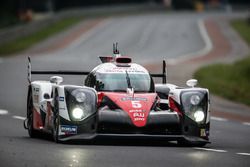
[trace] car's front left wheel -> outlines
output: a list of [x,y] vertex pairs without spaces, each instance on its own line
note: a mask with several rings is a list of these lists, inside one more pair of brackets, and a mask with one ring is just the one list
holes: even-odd
[[32,138],[38,137],[39,133],[38,131],[34,129],[33,124],[34,124],[33,115],[33,107],[34,109],[33,104],[32,94],[31,87],[28,92],[27,107],[27,127],[29,136]]
[[53,115],[54,113],[54,118],[53,133],[53,138],[56,143],[60,143],[59,136],[59,122],[60,124],[59,115],[59,106],[58,97],[58,93],[56,90],[54,101],[54,110]]

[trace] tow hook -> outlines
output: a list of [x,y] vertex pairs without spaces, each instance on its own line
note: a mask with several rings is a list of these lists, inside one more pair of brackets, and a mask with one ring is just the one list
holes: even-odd
[[27,123],[28,125],[28,118],[26,118],[23,123],[24,129],[28,130],[26,129],[28,129]]

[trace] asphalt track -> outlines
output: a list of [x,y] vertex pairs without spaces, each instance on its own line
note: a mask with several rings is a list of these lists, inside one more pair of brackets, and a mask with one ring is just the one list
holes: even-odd
[[[250,166],[250,125],[247,123],[214,117],[211,118],[211,135],[210,139],[212,143],[203,148],[184,147],[180,147],[173,142],[145,140],[140,141],[128,140],[110,140],[91,142],[81,142],[65,144],[55,144],[48,136],[41,139],[31,139],[23,128],[22,121],[25,117],[26,107],[27,77],[27,58],[28,54],[22,54],[8,58],[5,58],[0,61],[0,96],[0,166],[6,167],[19,166],[29,166],[33,167],[40,166],[105,166],[146,166],[210,166]],[[157,62],[163,59],[173,59],[180,58],[185,55],[202,50],[205,46],[205,42],[200,32],[198,22],[206,18],[219,17],[213,14],[198,16],[199,15],[184,13],[186,14],[152,14],[111,18],[104,20],[94,28],[85,33],[67,47],[52,53],[31,55],[32,61],[32,68],[38,70],[89,70],[96,66],[99,62],[97,56],[112,54],[112,42],[119,42],[121,52],[127,55],[131,55],[136,62],[144,64]],[[64,83],[83,84],[83,78],[67,76]],[[32,80],[39,79],[47,79],[49,76],[34,76]]]

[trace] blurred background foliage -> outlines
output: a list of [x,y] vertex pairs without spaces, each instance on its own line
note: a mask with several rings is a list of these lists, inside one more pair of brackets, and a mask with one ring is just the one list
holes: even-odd
[[[230,100],[239,102],[250,106],[250,96],[249,92],[250,86],[250,53],[246,57],[231,64],[214,64],[207,66],[203,67],[194,73],[194,77],[198,79],[201,86],[206,87],[214,94],[215,94]],[[231,22],[232,26],[246,42],[250,47],[250,24],[246,20],[242,19],[238,19]]]
[[169,8],[174,9],[194,9],[196,4],[201,4],[205,6],[207,5],[220,7],[229,4],[240,4],[244,6],[248,5],[249,7],[250,1],[248,0],[2,0],[0,7],[0,28],[17,23],[31,21],[32,19],[32,14],[35,12],[57,12],[61,10],[73,8],[77,8],[93,6],[108,5],[126,4],[137,3],[137,4],[144,3],[154,3],[161,4]]

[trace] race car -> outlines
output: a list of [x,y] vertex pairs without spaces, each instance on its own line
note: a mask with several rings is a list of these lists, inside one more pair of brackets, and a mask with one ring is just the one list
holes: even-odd
[[[45,133],[51,134],[56,142],[61,142],[78,139],[89,140],[100,137],[137,138],[155,138],[164,139],[167,141],[177,141],[180,145],[203,146],[209,142],[210,115],[209,107],[210,103],[208,89],[196,87],[197,80],[193,79],[188,80],[186,88],[177,86],[166,82],[166,64],[163,60],[162,74],[151,74],[142,66],[132,62],[131,58],[121,55],[118,50],[115,44],[112,56],[100,57],[102,63],[89,72],[81,71],[31,71],[31,59],[29,57],[28,78],[27,117],[24,123],[24,127],[28,130],[29,136],[33,138]],[[66,85],[62,84],[63,78],[59,76],[52,76],[49,81],[31,81],[31,74],[46,75],[76,75],[85,76],[85,81],[83,85]],[[162,83],[155,84],[153,78],[162,77]]]

